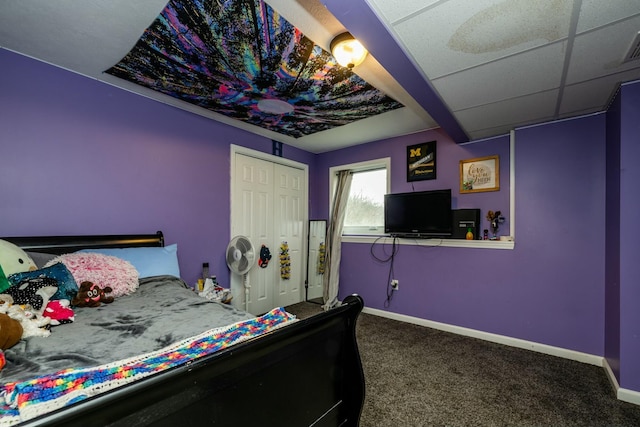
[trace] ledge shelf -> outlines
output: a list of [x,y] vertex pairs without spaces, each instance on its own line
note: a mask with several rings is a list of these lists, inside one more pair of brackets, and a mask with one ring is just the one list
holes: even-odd
[[[467,248],[498,249],[513,250],[515,246],[515,241],[485,240],[442,239],[438,238],[424,239],[419,239],[397,238],[400,245],[426,246],[453,247]],[[390,244],[393,242],[393,238],[389,236],[378,236],[351,235],[342,237],[342,243],[362,243],[373,244],[371,243]]]

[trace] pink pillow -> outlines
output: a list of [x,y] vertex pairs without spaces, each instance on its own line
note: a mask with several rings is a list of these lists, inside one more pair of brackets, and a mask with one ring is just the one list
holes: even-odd
[[101,288],[110,287],[113,289],[111,296],[118,297],[132,293],[138,288],[138,273],[134,266],[129,262],[118,257],[96,253],[71,253],[58,256],[45,265],[48,266],[60,262],[70,271],[75,281],[79,285],[84,281],[89,281],[97,285]]

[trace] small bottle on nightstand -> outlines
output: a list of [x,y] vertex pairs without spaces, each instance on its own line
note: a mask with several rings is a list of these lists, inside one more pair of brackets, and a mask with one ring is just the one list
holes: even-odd
[[205,280],[209,277],[209,264],[210,263],[206,262],[202,264],[202,279]]

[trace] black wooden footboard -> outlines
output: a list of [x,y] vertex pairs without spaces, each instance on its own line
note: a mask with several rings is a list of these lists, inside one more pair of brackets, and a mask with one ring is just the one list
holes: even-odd
[[[166,371],[21,424],[27,426],[178,426],[183,425],[242,426],[357,426],[364,401],[364,376],[356,342],[355,327],[357,318],[363,307],[363,300],[358,296],[347,297],[342,306],[281,328],[259,337]],[[32,245],[38,238],[29,238]],[[16,244],[24,243],[14,238]],[[110,236],[95,236],[103,239]]]
[[189,425],[246,426],[357,426],[364,399],[364,377],[355,338],[356,319],[363,306],[362,299],[356,295],[345,299],[345,305],[325,313],[312,317],[180,367],[167,371],[31,421],[23,425],[70,426],[166,426]]

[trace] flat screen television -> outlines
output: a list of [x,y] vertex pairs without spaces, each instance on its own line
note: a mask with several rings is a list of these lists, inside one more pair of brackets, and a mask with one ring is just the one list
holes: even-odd
[[384,201],[384,216],[385,232],[393,236],[426,238],[443,237],[451,237],[453,229],[452,225],[451,192],[450,188],[443,190],[438,190],[404,193],[386,194]]

